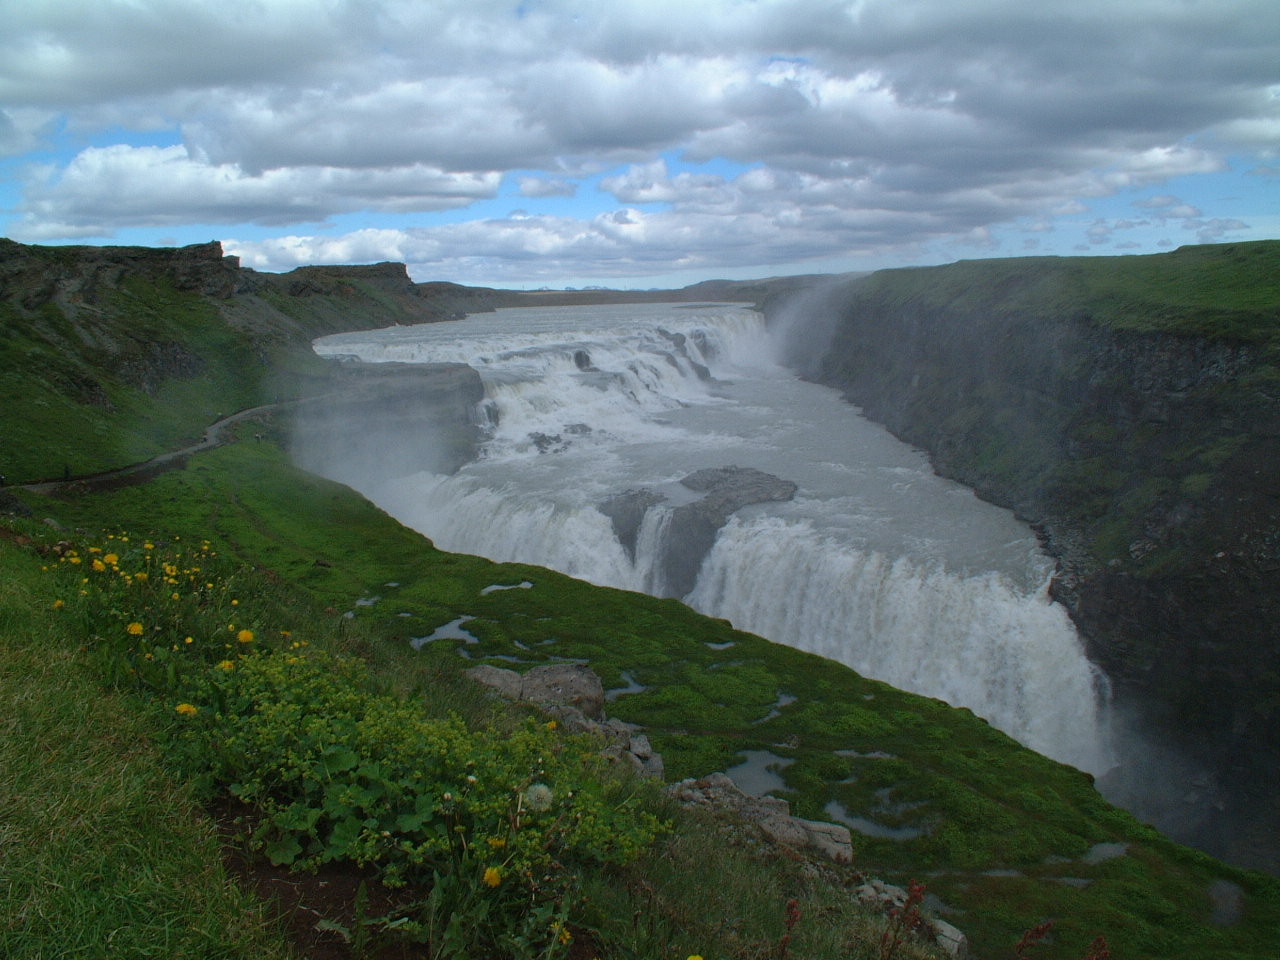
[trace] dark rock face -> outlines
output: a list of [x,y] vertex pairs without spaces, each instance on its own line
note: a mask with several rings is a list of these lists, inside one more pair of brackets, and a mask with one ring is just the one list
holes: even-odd
[[697,471],[681,481],[682,485],[705,494],[700,500],[675,508],[663,547],[663,568],[669,590],[673,596],[685,596],[693,589],[702,561],[713,545],[718,531],[737,510],[754,503],[785,501],[792,499],[797,489],[796,484],[750,468],[729,466]]
[[646,512],[651,507],[666,500],[664,496],[643,488],[630,490],[609,498],[599,505],[598,509],[610,518],[615,535],[626,551],[630,559],[634,562],[638,534]]
[[1209,804],[1182,819],[1181,837],[1246,865],[1280,868],[1280,613],[1280,393],[1267,386],[1278,378],[1270,349],[1255,339],[1155,332],[1096,322],[1086,310],[1046,305],[1067,286],[1066,268],[1038,262],[1036,278],[1004,275],[1003,282],[1037,288],[1012,307],[1001,291],[980,291],[966,301],[930,297],[929,286],[944,268],[892,272],[874,284],[854,282],[824,298],[830,345],[805,370],[809,376],[840,389],[871,418],[930,454],[937,471],[972,486],[986,499],[1010,507],[1036,526],[1061,565],[1053,593],[1070,610],[1092,657],[1111,677],[1118,707],[1222,787],[1224,814]]
[[[665,583],[664,596],[683,597],[694,588],[701,564],[714,544],[717,533],[733,513],[750,504],[791,500],[798,489],[795,484],[755,469],[734,466],[700,470],[682,479],[681,484],[691,490],[705,494],[700,499],[674,508],[660,550],[659,564]],[[615,534],[634,562],[638,534],[646,512],[667,498],[643,487],[616,495],[599,504],[598,509],[611,519]]]

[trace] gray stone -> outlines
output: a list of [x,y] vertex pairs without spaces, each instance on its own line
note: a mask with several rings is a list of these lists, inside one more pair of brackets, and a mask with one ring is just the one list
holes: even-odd
[[465,674],[480,683],[493,689],[500,694],[514,700],[520,699],[521,686],[522,682],[520,675],[512,670],[500,668],[489,665],[479,665],[465,670]]
[[796,819],[795,822],[800,825],[807,835],[807,845],[815,849],[829,859],[837,863],[851,863],[853,859],[851,833],[846,827],[831,823]]
[[537,704],[565,704],[576,708],[589,718],[598,719],[603,715],[604,691],[600,678],[584,664],[550,664],[534,667],[524,675],[519,698]]
[[928,928],[932,934],[935,941],[949,957],[964,960],[968,955],[968,944],[966,935],[949,923],[944,920],[936,918],[931,918],[926,921]]

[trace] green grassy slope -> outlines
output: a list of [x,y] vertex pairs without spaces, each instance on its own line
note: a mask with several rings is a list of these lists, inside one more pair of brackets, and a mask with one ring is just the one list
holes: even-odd
[[[849,914],[829,901],[862,871],[901,883],[917,877],[959,912],[950,918],[969,935],[978,957],[1008,954],[1025,929],[1052,917],[1055,937],[1038,956],[1074,960],[1102,933],[1118,957],[1258,959],[1269,955],[1280,919],[1280,884],[1178,846],[1102,800],[1086,775],[1027,751],[968,712],[873,682],[831,662],[736,631],[674,602],[589,585],[539,568],[442,553],[347,489],[294,469],[282,451],[284,425],[265,417],[239,427],[246,440],[193,458],[184,468],[115,490],[23,499],[37,512],[97,543],[109,532],[162,543],[203,542],[243,564],[245,595],[272,596],[270,616],[332,648],[362,655],[382,687],[466,713],[482,712],[475,689],[457,675],[472,662],[518,667],[559,657],[587,661],[612,689],[625,685],[624,672],[645,690],[612,701],[609,713],[647,726],[674,779],[732,766],[748,750],[768,750],[784,761],[785,793],[799,816],[828,820],[831,805],[919,835],[905,841],[856,836],[853,868],[804,882],[795,864],[770,865],[719,850],[696,824],[648,860],[588,877],[592,900],[579,918],[597,929],[602,956],[757,956],[780,934],[781,899],[805,890],[806,902],[832,931],[834,939],[809,941],[795,956],[876,956],[874,936],[865,954],[849,954],[840,938]],[[117,696],[84,665],[75,693],[51,693],[49,670],[27,674],[32,658],[75,658],[109,622],[128,620],[128,610],[90,609],[34,648],[28,637],[55,597],[31,549],[70,535],[30,521],[16,525],[30,546],[0,537],[0,558],[11,584],[0,615],[7,705],[46,698],[64,705]],[[271,373],[243,375],[244,325],[227,326],[192,299],[134,287],[125,313],[102,313],[102,323],[119,339],[150,322],[208,353],[208,393],[174,397],[171,426],[150,432],[135,420],[102,419],[102,453],[159,444],[201,422],[203,401],[224,409],[251,402]],[[31,756],[62,740],[85,749],[104,780],[124,776],[131,758],[104,729],[74,722],[23,724],[17,738],[35,746],[1,755],[0,782],[20,784],[9,802],[26,808],[73,786],[75,770],[50,767],[46,786],[27,786]],[[21,929],[31,932],[22,957],[56,956],[33,939],[49,936],[31,917],[83,915],[93,897],[92,870],[79,872],[88,889],[67,906],[38,880],[24,881]],[[153,938],[145,923],[178,923],[184,912],[149,887],[128,898],[147,918],[112,920],[137,939]],[[19,350],[7,370],[15,398],[44,389],[50,365]],[[32,432],[28,464],[59,464],[77,433]],[[414,652],[407,642],[463,615],[478,642],[439,641]],[[120,698],[113,705],[139,743],[159,720],[137,701]],[[1231,883],[1243,899],[1238,923],[1216,925],[1210,890]],[[174,857],[210,861],[208,839],[163,828]],[[641,938],[628,906],[640,890],[666,932]],[[161,785],[136,803],[153,815],[178,801]],[[137,843],[109,832],[82,842],[94,853]],[[1088,852],[1101,842],[1123,846],[1124,855],[1091,863]],[[212,869],[192,881],[200,895],[225,885]],[[117,869],[131,882],[151,875],[146,859]],[[154,415],[165,390],[196,389],[166,382],[142,404]],[[38,848],[23,853],[29,877],[46,868]],[[224,919],[227,943],[250,942],[238,922]],[[174,774],[157,768],[131,779],[157,785]],[[726,888],[745,898],[754,890],[767,902],[724,902]],[[106,379],[86,352],[79,370]],[[0,430],[20,428],[6,406]],[[529,588],[485,592],[487,587],[527,583]],[[74,432],[73,406],[58,421]],[[103,939],[76,921],[88,944]]]

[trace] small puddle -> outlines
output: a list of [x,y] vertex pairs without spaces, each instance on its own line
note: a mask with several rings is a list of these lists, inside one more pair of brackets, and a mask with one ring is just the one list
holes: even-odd
[[786,693],[779,691],[777,699],[771,708],[768,714],[756,721],[754,721],[754,725],[763,724],[781,715],[781,710],[790,704],[796,701],[796,697]]
[[794,760],[782,757],[765,750],[748,750],[742,752],[746,759],[743,763],[724,771],[742,792],[751,796],[760,797],[774,790],[786,789],[786,782],[777,771],[793,764]]
[[527,580],[516,584],[510,584],[506,585],[500,584],[493,584],[481,589],[479,594],[486,595],[495,592],[513,589],[529,589],[533,587],[533,583]]
[[851,815],[840,801],[833,800],[828,802],[824,810],[828,817],[847,826],[863,835],[875,838],[902,841],[912,840],[925,834],[925,828],[908,826],[900,827],[892,827],[868,818]]
[[720,651],[731,648],[735,645],[736,641],[729,641],[718,643],[708,642],[704,644],[709,648],[716,651]]
[[620,697],[633,694],[639,693],[649,689],[647,686],[637,683],[632,675],[629,671],[622,671],[621,676],[622,680],[627,684],[624,687],[612,688],[604,692],[606,701],[613,701]]
[[1083,857],[1083,862],[1094,865],[1126,855],[1128,848],[1126,844],[1118,843],[1097,843]]
[[476,618],[471,616],[462,616],[439,627],[428,636],[410,638],[410,645],[416,650],[429,643],[443,639],[462,639],[468,644],[478,643],[480,639],[464,629],[462,625]]

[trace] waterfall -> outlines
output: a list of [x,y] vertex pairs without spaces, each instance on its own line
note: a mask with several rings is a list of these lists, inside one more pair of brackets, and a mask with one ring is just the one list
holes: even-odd
[[779,352],[759,314],[740,305],[657,305],[500,310],[461,321],[322,338],[315,347],[323,355],[353,355],[367,362],[466,362],[485,382],[484,419],[488,430],[481,457],[452,475],[380,476],[375,463],[353,484],[392,515],[430,537],[443,549],[541,565],[604,585],[670,596],[669,548],[682,531],[672,517],[703,495],[680,482],[694,472],[733,464],[796,484],[792,501],[750,503],[723,517],[684,600],[696,609],[766,637],[822,655],[893,685],[969,708],[1030,747],[1097,774],[1110,766],[1095,673],[1064,610],[1046,596],[1052,566],[1025,525],[959,486],[933,475],[924,457],[868,422],[830,390],[801,381],[774,361]]

